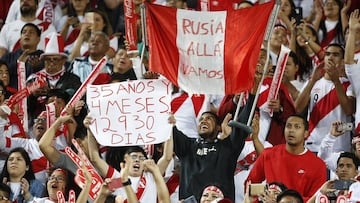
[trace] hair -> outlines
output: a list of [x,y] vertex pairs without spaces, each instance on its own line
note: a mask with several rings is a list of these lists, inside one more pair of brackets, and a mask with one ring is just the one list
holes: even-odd
[[100,35],[104,37],[106,41],[106,43],[109,47],[110,44],[108,35],[102,31],[97,31],[91,34],[93,35],[91,36]]
[[299,118],[303,120],[303,123],[305,127],[305,130],[308,130],[309,127],[307,119],[305,119],[303,115],[299,114],[294,114],[290,115],[287,119],[287,120],[291,117],[295,117]]
[[121,171],[120,164],[118,163],[124,162],[124,155],[127,149],[127,147],[122,146],[120,147],[108,147],[108,149],[106,153],[105,159],[108,164],[114,168],[119,171]]
[[338,165],[341,158],[348,158],[352,159],[355,166],[356,171],[360,165],[360,161],[358,157],[353,153],[349,152],[342,152],[338,158],[337,161],[337,165]]
[[33,30],[35,30],[38,37],[42,36],[41,35],[41,31],[38,26],[32,23],[26,23],[22,28],[20,33],[22,33],[26,26],[27,27],[31,27],[35,29]]
[[204,112],[200,115],[203,116],[205,114],[210,114],[214,117],[216,121],[216,125],[221,125],[221,121],[217,114],[214,113],[210,111],[205,111],[207,112]]
[[[72,3],[72,0],[69,0],[69,2],[67,8],[67,15],[69,16],[73,16],[77,17],[77,14],[74,7]],[[91,1],[89,0],[89,1],[86,6],[84,10],[84,14],[85,13],[91,8]]]
[[295,8],[296,10],[295,2],[294,4],[293,0],[288,0],[288,2],[289,2],[291,7],[291,11],[289,15],[290,16],[286,16],[290,19],[288,20],[291,20],[291,18],[295,18],[295,17],[297,14]]
[[6,87],[3,81],[1,79],[0,81],[0,87],[3,87],[4,95],[5,95],[5,97],[7,92]]
[[0,191],[2,191],[6,193],[7,194],[7,198],[9,199],[11,192],[11,188],[6,184],[2,182],[0,182]]
[[53,89],[49,90],[48,94],[47,95],[47,99],[51,97],[56,96],[58,98],[63,99],[65,103],[68,103],[70,99],[70,97],[68,93],[62,89],[56,88],[58,89]]
[[23,177],[24,178],[29,182],[35,179],[34,173],[32,167],[30,158],[28,154],[25,150],[25,149],[21,147],[17,147],[17,148],[12,149],[9,153],[5,161],[4,167],[0,177],[2,181],[5,176],[9,181],[9,175],[7,167],[8,163],[8,158],[9,160],[10,155],[17,152],[21,154],[21,155],[24,159],[26,164],[27,167],[28,165],[28,169],[25,173]]
[[266,185],[270,185],[268,186],[273,185],[279,186],[278,187],[282,190],[280,191],[284,191],[288,189],[286,185],[280,182],[273,181],[275,182],[271,182]]
[[345,49],[344,48],[341,44],[337,43],[333,43],[329,44],[326,48],[327,49],[330,47],[337,47],[341,49],[341,55],[343,59],[344,57]]
[[104,12],[99,9],[95,8],[91,8],[93,9],[90,9],[86,12],[93,12],[98,14],[103,18],[104,24],[105,25],[102,31],[108,35],[109,36],[113,34],[113,31],[109,20],[107,16]]
[[244,0],[246,1],[243,1],[239,3],[238,2],[238,7],[243,4],[247,4],[253,6],[254,6],[254,3],[248,0]]
[[[339,11],[338,22],[335,27],[336,35],[336,37],[339,42],[343,42],[344,40],[344,34],[342,29],[341,14],[341,10],[343,6],[343,4],[341,0],[335,0],[339,7]],[[327,36],[327,32],[325,24],[325,20],[321,20],[319,27],[319,30],[322,30],[322,35],[324,40]]]
[[127,154],[129,154],[134,152],[138,152],[142,153],[147,159],[147,155],[145,151],[142,147],[138,146],[129,146],[125,151],[124,155]]
[[294,197],[296,199],[297,203],[304,203],[303,199],[301,195],[298,191],[292,189],[288,189],[282,192],[277,196],[276,201],[278,203],[280,202],[282,198],[289,196]]

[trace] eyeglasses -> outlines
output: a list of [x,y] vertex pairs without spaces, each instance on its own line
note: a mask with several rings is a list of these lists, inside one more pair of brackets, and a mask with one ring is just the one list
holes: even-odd
[[3,200],[7,200],[5,201],[9,200],[9,198],[4,196],[0,196],[0,201]]
[[47,179],[50,181],[55,180],[58,182],[64,182],[65,180],[65,178],[61,176],[51,176]]
[[46,119],[44,118],[36,118],[38,119],[34,119],[34,123],[45,123],[46,121]]
[[140,159],[138,160],[142,161],[146,160],[146,157],[144,156],[134,154],[130,154],[130,156],[132,160],[135,160]]

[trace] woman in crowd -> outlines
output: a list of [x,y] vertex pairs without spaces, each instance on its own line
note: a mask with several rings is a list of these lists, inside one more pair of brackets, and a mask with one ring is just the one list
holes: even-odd
[[80,31],[80,23],[84,23],[84,18],[85,12],[89,10],[90,8],[90,1],[88,0],[70,0],[68,6],[67,13],[68,14],[63,16],[60,20],[56,22],[55,26],[57,31],[61,33],[61,34],[64,40],[65,38],[65,46],[74,42],[78,36]]
[[[85,16],[89,16],[85,20],[81,25],[81,29],[79,34],[75,42],[71,45],[65,47],[65,51],[69,53],[69,57],[68,60],[71,61],[76,57],[85,56],[87,55],[89,45],[89,41],[91,34],[96,32],[101,31],[105,33],[109,36],[113,34],[112,30],[111,25],[107,17],[101,10],[97,9],[92,9],[86,12]],[[115,50],[117,50],[117,40],[118,39],[114,38],[110,40],[110,47],[106,55],[112,58],[115,54]]]
[[10,82],[10,78],[8,66],[5,61],[1,60],[0,61],[0,81],[1,79],[4,85],[6,90],[5,91],[5,97],[6,99],[10,97],[12,95],[16,93],[18,91],[10,86],[9,87]]
[[19,147],[20,148],[14,148],[9,154],[7,158],[2,172],[0,178],[3,182],[8,184],[10,186],[11,190],[10,198],[12,202],[16,201],[19,202],[30,201],[36,197],[42,197],[44,193],[44,187],[40,181],[36,180],[32,168],[30,159],[27,153],[24,149]]

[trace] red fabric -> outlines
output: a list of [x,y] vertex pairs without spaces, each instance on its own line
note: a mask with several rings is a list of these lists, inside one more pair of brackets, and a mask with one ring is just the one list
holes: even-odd
[[320,44],[321,47],[325,47],[327,46],[335,39],[336,35],[336,30],[334,29],[330,30],[332,31],[327,32],[327,35],[325,39],[324,38]]
[[[228,10],[226,20],[224,44],[224,56],[222,56],[224,63],[225,89],[225,94],[235,94],[251,88],[254,82],[248,79],[254,77],[255,70],[259,54],[269,15],[273,7],[274,2],[262,4],[252,8],[239,10]],[[177,24],[176,19],[177,13],[177,9],[146,3],[147,13],[146,19],[150,53],[149,68],[153,71],[157,72],[163,75],[178,87],[178,80],[179,52],[176,45],[177,29]],[[200,84],[200,85],[205,86],[209,84]]]
[[167,189],[168,187],[169,193],[170,195],[174,193],[176,189],[179,185],[179,181],[180,179],[179,175],[175,174],[173,174],[168,180],[166,183]]
[[[240,0],[207,0],[208,5],[207,6],[208,10],[211,11],[221,11],[226,10],[233,9],[235,4],[241,2]],[[201,10],[201,2],[204,0],[198,0],[197,6],[196,10]]]
[[[283,134],[287,118],[292,115],[296,113],[295,107],[293,101],[287,88],[285,85],[281,84],[279,89],[278,96],[280,100],[280,104],[283,108],[283,112],[279,113],[274,113],[272,118],[271,120],[269,132],[268,132],[266,140],[272,144],[273,145],[285,144],[285,139],[284,134]],[[257,105],[259,107],[263,105],[267,100],[272,80],[272,78],[265,78],[263,82],[263,85],[267,85],[270,87],[269,88],[265,90],[260,94]]]
[[265,149],[260,155],[256,161],[245,183],[246,183],[250,180],[253,183],[261,183],[265,178],[267,182],[275,182],[273,181],[281,182],[286,185],[290,189],[294,189],[300,193],[303,197],[305,203],[319,189],[326,180],[326,166],[324,162],[309,150],[305,153],[301,155],[290,154],[286,149],[286,145],[284,144]]
[[12,125],[17,125],[19,129],[20,133],[16,134],[17,135],[12,135],[12,137],[16,137],[27,138],[26,134],[20,119],[18,117],[14,112],[10,112],[12,113],[8,116],[9,122],[10,120],[9,124]]

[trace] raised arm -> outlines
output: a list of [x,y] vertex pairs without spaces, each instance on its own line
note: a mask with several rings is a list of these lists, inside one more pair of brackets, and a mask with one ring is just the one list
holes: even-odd
[[305,88],[302,89],[302,90],[295,101],[295,108],[297,112],[303,112],[307,106],[309,102],[310,98],[310,94],[313,87],[318,80],[323,76],[323,72],[322,72],[324,63],[320,65],[316,67],[315,68],[311,77],[307,83],[306,84]]
[[55,121],[50,127],[44,134],[41,139],[40,138],[39,145],[40,149],[48,160],[52,163],[54,163],[58,161],[60,157],[60,152],[53,146],[53,142],[57,129],[63,124],[67,122],[73,122],[72,116],[70,115],[64,115],[66,116],[62,116],[55,120]]
[[91,125],[92,118],[88,116],[84,119],[84,125],[87,129],[89,150],[89,156],[90,160],[94,165],[102,177],[106,177],[109,167],[109,166],[106,161],[101,158],[99,154],[98,144],[94,136],[89,127],[90,123]]
[[355,48],[356,34],[360,29],[360,20],[359,11],[358,9],[351,13],[349,21],[349,32],[348,37],[346,43],[344,60],[345,64],[350,64],[350,65],[355,63],[354,56],[355,52]]
[[154,160],[145,160],[144,163],[144,169],[147,171],[151,172],[154,178],[156,185],[157,190],[157,194],[158,202],[161,203],[170,203],[170,197],[169,192],[166,185],[162,175],[159,168],[155,163]]

